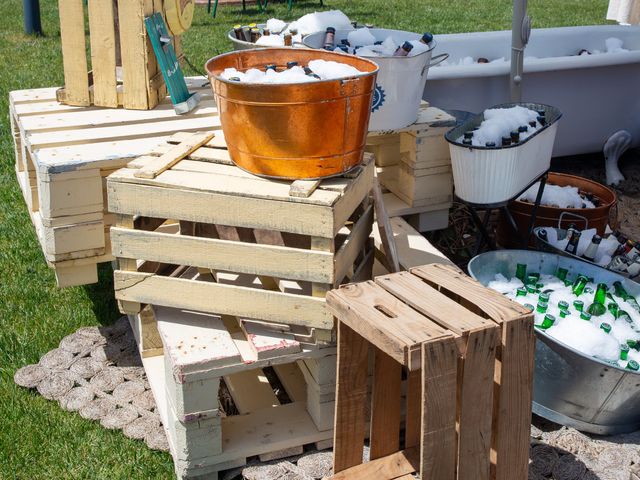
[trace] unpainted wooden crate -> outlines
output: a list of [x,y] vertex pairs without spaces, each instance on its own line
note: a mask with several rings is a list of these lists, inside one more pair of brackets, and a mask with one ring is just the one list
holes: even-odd
[[[143,362],[168,439],[178,479],[205,475],[214,479],[218,471],[245,465],[248,457],[257,456],[263,461],[301,454],[305,445],[311,444],[317,448],[326,448],[331,445],[332,436],[335,381],[335,346],[322,347],[299,342],[295,328],[236,319],[232,317],[198,313],[164,307],[147,307],[138,315],[129,317],[143,355]],[[319,413],[330,412],[330,418],[318,417]]]
[[[528,470],[534,350],[533,317],[529,311],[466,276],[455,267],[435,264],[413,268],[409,271],[376,277],[374,281],[346,285],[327,294],[327,301],[338,322],[338,356],[334,442],[334,479],[410,479],[417,472],[422,479],[452,480],[527,479]],[[371,349],[375,358],[370,423],[370,462],[363,463],[362,458],[366,427],[368,359]],[[403,369],[407,380],[406,402],[402,405],[401,388]],[[401,433],[401,413],[403,405],[406,412],[405,428]]]
[[79,107],[60,104],[55,98],[56,88],[48,88],[13,91],[9,93],[9,113],[15,149],[16,174],[47,263],[55,269],[58,286],[63,287],[97,282],[97,264],[113,260],[110,247],[109,228],[114,222],[115,215],[108,214],[106,207],[106,177],[115,170],[124,166],[132,159],[151,151],[180,129],[186,132],[220,128],[212,92],[203,77],[190,77],[187,81],[191,89],[200,93],[203,100],[195,110],[183,116],[176,116],[169,99],[165,98],[156,109],[148,111],[98,109],[94,107]]
[[[334,319],[326,309],[324,296],[328,290],[347,281],[370,278],[373,255],[373,241],[369,238],[373,219],[373,208],[369,196],[374,176],[374,159],[366,153],[362,165],[345,176],[317,181],[276,181],[257,177],[241,170],[231,162],[224,139],[220,134],[209,139],[187,134],[181,144],[168,146],[161,156],[142,156],[107,178],[109,211],[118,214],[117,226],[111,228],[112,249],[119,265],[115,273],[115,293],[123,313],[137,313],[143,304],[168,306],[294,325],[310,329],[317,338],[331,339]],[[168,219],[179,220],[180,231],[173,235],[155,231]]]
[[[165,83],[144,24],[144,18],[158,12],[164,15],[162,0],[92,0],[88,2],[81,0],[59,0],[60,32],[65,82],[65,86],[57,91],[57,100],[68,105],[83,106],[91,105],[114,108],[121,106],[128,109],[145,110],[153,109],[167,96]],[[177,55],[181,52],[180,35],[172,38]],[[85,32],[88,28],[89,35],[90,67],[87,61],[87,41]],[[84,24],[87,17],[88,25]]]

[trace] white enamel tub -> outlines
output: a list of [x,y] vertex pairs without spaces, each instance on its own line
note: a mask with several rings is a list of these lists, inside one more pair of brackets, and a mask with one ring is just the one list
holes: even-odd
[[[640,145],[640,26],[609,25],[542,29],[534,29],[525,52],[523,91],[523,101],[548,104],[560,109],[564,116],[559,128],[553,152],[554,156],[579,154],[600,151],[608,137],[617,130],[624,129],[632,133],[634,146]],[[509,62],[458,66],[456,62],[467,56],[492,60],[501,57],[510,58],[511,31],[437,35],[438,51],[450,53],[449,65],[431,68],[423,98],[439,108],[479,112],[490,106],[510,101],[509,94]],[[605,51],[605,39],[615,37],[623,40],[623,47],[631,51],[610,54],[573,56],[583,49]]]

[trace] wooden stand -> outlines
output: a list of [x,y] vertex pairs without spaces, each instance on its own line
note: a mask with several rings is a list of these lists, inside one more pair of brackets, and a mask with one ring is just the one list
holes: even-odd
[[453,182],[448,144],[444,138],[444,134],[455,125],[455,119],[441,110],[423,105],[416,123],[406,128],[390,132],[371,132],[367,140],[367,151],[375,154],[378,178],[382,186],[386,188],[385,200],[390,216],[405,216],[414,227],[422,232],[446,228],[448,224],[448,212],[452,202]]
[[63,287],[97,282],[96,264],[113,260],[109,240],[108,229],[116,217],[106,212],[106,176],[135,158],[152,150],[178,130],[191,131],[220,128],[212,93],[204,78],[193,77],[188,79],[190,88],[199,93],[203,99],[198,108],[186,115],[176,116],[168,97],[152,111],[116,110],[62,105],[56,101],[55,88],[13,91],[9,95],[9,109],[16,156],[16,174],[47,263],[55,269],[58,286]]
[[[454,267],[430,265],[395,274],[378,277],[372,282],[347,285],[327,293],[327,304],[338,320],[338,362],[334,443],[334,479],[407,479],[418,472],[423,480],[510,480],[527,478],[531,411],[534,347],[533,316],[519,305],[471,280]],[[370,462],[362,464],[366,422],[368,357],[371,348],[375,358],[370,425]],[[407,386],[404,435],[401,439],[401,387],[402,369],[406,370]]]
[[[141,157],[129,163],[129,167],[111,174],[107,180],[109,211],[118,214],[117,226],[111,229],[112,248],[120,264],[114,275],[116,296],[124,313],[137,313],[143,304],[159,305],[268,321],[305,329],[316,339],[330,340],[334,325],[332,316],[326,311],[324,296],[329,289],[348,281],[370,278],[373,259],[373,241],[369,239],[374,211],[369,199],[373,179],[373,158],[367,154],[363,165],[346,177],[315,181],[286,182],[263,179],[245,172],[231,163],[221,134],[208,141],[206,136],[183,134],[179,145],[167,144],[162,155]],[[156,230],[170,219],[179,222],[179,232],[170,235]]]
[[[88,2],[87,11],[90,38],[91,68],[87,66],[85,27],[85,2],[81,0],[59,0],[60,29],[65,81],[65,87],[57,91],[57,100],[68,105],[83,106],[92,105],[115,108],[122,106],[128,109],[145,110],[152,109],[166,97],[167,90],[144,25],[144,18],[156,12],[163,13],[163,2],[158,0],[92,0]],[[173,37],[175,52],[180,53],[180,37]]]
[[[195,313],[163,307],[146,308],[138,315],[129,317],[143,356],[143,362],[168,439],[178,478],[206,475],[214,480],[218,471],[245,465],[248,457],[259,455],[262,461],[302,454],[304,445],[311,444],[318,449],[330,446],[332,436],[335,383],[335,347],[324,348],[300,343],[292,333],[277,327],[223,316]],[[224,383],[226,395],[219,396],[220,386]],[[235,408],[230,412],[231,401]]]

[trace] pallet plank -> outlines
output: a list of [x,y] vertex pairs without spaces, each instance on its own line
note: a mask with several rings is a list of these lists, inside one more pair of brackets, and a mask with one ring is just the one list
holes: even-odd
[[371,460],[389,455],[399,450],[400,440],[401,401],[400,397],[401,381],[401,364],[376,347],[375,352],[371,415],[370,456]]
[[410,448],[369,462],[360,464],[343,471],[337,473],[330,478],[333,480],[359,480],[382,479],[395,479],[404,477],[418,471],[419,461],[419,452],[417,448]]
[[270,384],[261,369],[256,369],[232,374],[224,377],[225,382],[234,401],[236,407],[241,415],[249,413],[265,408],[278,406],[280,404]]
[[116,89],[117,82],[116,77],[116,45],[114,15],[114,5],[113,0],[93,0],[88,3],[90,35],[91,57],[93,80],[94,104],[100,106],[118,108],[118,99]]
[[153,162],[149,162],[141,169],[133,174],[138,178],[145,178],[152,179],[156,177],[161,173],[167,170],[198,148],[206,143],[216,135],[212,132],[193,133],[190,139],[177,145],[166,153],[160,156]]
[[146,33],[144,25],[144,10],[141,2],[128,0],[118,0],[119,28],[123,77],[123,104],[125,108],[138,109],[146,109],[151,108],[147,92],[147,86],[149,79],[146,65],[149,59],[146,47]]
[[83,0],[59,0],[58,4],[60,21],[60,30],[65,82],[65,91],[68,102],[75,105],[86,106],[90,104],[89,89],[89,80],[85,48],[85,28],[83,4]]

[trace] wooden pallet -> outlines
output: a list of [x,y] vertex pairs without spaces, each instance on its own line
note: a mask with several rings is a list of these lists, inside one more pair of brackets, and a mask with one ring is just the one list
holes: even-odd
[[406,128],[389,132],[371,132],[367,140],[367,150],[376,155],[377,175],[382,186],[386,189],[385,202],[390,216],[408,216],[407,220],[421,232],[445,228],[448,224],[448,211],[451,205],[453,192],[453,181],[448,144],[444,139],[443,134],[455,125],[455,118],[436,108],[423,106],[420,111],[417,122]]
[[115,217],[106,212],[106,176],[127,164],[130,160],[146,153],[169,138],[176,130],[195,131],[221,128],[212,94],[203,77],[192,77],[187,80],[191,89],[200,93],[203,99],[198,108],[186,115],[177,116],[168,97],[156,109],[149,111],[119,110],[64,105],[55,100],[55,88],[13,91],[9,95],[9,109],[16,156],[16,174],[47,263],[56,271],[57,282],[60,287],[97,282],[97,263],[112,261],[108,231]]
[[[259,178],[243,171],[231,163],[222,136],[216,136],[200,147],[191,142],[202,143],[208,139],[196,135],[178,134],[170,140],[182,143],[157,149],[156,154],[140,157],[107,178],[109,210],[119,215],[117,226],[111,229],[112,249],[119,262],[115,275],[116,296],[124,313],[137,313],[143,304],[162,305],[307,327],[328,339],[333,328],[333,317],[325,310],[324,295],[329,289],[346,281],[370,277],[374,243],[369,239],[373,218],[373,208],[369,200],[374,168],[373,158],[367,154],[362,166],[345,177],[316,181],[277,181]],[[179,220],[181,230],[173,236],[155,231],[167,219]]]
[[[263,461],[302,453],[305,444],[315,444],[321,448],[329,447],[332,436],[335,383],[335,347],[324,348],[302,344],[296,340],[296,333],[290,329],[242,320],[155,306],[156,322],[143,324],[140,318],[148,315],[148,309],[137,316],[129,316],[144,354],[143,362],[169,442],[178,478],[206,475],[213,479],[217,471],[244,465],[249,457],[258,455]],[[238,414],[225,415],[219,405],[227,403],[217,395],[222,380],[231,396]],[[279,383],[275,385],[265,372],[265,367],[272,367]],[[155,341],[160,347],[154,351],[143,348],[142,336],[147,337],[147,347]],[[283,389],[288,400],[277,390]]]
[[[532,315],[519,305],[484,287],[453,267],[434,264],[376,278],[374,282],[351,284],[329,292],[326,302],[338,321],[338,367],[334,440],[334,479],[383,479],[408,478],[418,472],[423,479],[454,480],[527,479],[535,340]],[[370,462],[362,464],[366,419],[368,357],[371,348],[375,356],[370,425]],[[405,430],[401,435],[401,380],[403,367],[407,378]]]
[[[57,90],[57,100],[68,105],[81,106],[93,105],[114,108],[121,106],[130,109],[147,110],[152,109],[166,97],[167,91],[163,77],[144,25],[144,18],[156,12],[164,14],[162,2],[157,0],[93,0],[87,3],[80,0],[59,0],[60,33],[65,81],[65,87]],[[177,52],[181,51],[181,36],[174,36],[172,41]],[[89,33],[90,67],[87,61],[86,29]]]

